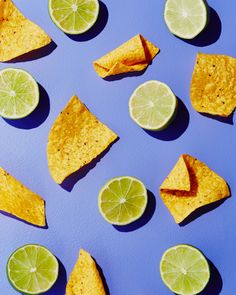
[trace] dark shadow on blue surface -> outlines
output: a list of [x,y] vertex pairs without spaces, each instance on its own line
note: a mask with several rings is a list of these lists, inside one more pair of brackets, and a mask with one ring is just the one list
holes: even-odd
[[204,113],[199,113],[205,117],[216,120],[223,123],[231,125],[234,125],[233,119],[234,115],[234,111],[229,117],[223,117],[215,115],[206,114]]
[[106,281],[104,274],[101,267],[97,264],[96,260],[93,258],[96,264],[96,266],[102,280],[105,291],[105,293],[106,295],[110,295],[111,294]]
[[[118,81],[116,80],[121,80],[121,79],[129,77],[129,78],[133,77],[137,77],[143,75],[147,69],[147,68],[141,71],[138,71],[125,73],[109,76],[105,78],[102,79],[109,82]],[[153,64],[152,63],[151,61],[149,65]]]
[[202,47],[210,45],[216,42],[220,37],[222,29],[222,24],[218,14],[217,13],[213,8],[209,7],[209,21],[207,25],[203,31],[197,36],[193,39],[189,40],[185,39],[180,39],[190,44],[195,46]]
[[46,224],[45,226],[41,226],[35,225],[22,219],[15,216],[11,214],[0,210],[0,213],[5,216],[16,220],[24,223],[31,226],[41,229],[48,229],[48,226],[47,221],[46,219]]
[[75,184],[81,179],[85,177],[90,170],[94,168],[97,164],[108,152],[115,142],[116,143],[119,139],[118,137],[110,146],[91,162],[80,169],[72,174],[64,180],[62,184],[59,185],[65,190],[69,192],[71,192]]
[[13,59],[9,61],[5,62],[6,63],[12,63],[25,62],[34,60],[42,58],[48,55],[55,50],[57,46],[55,42],[54,41],[50,41],[52,42],[43,47],[29,52]]
[[109,15],[108,10],[105,4],[101,1],[99,1],[100,8],[98,18],[96,22],[92,28],[88,31],[82,34],[75,35],[67,34],[66,35],[71,39],[78,42],[82,42],[90,40],[94,38],[102,32],[106,25],[107,24]]
[[67,277],[65,268],[60,260],[57,257],[57,259],[59,263],[59,273],[58,278],[55,284],[48,292],[44,293],[46,295],[65,295],[66,286],[67,282]]
[[214,264],[208,259],[207,259],[209,264],[210,270],[210,279],[206,287],[199,295],[217,295],[221,294],[222,289],[223,285],[223,281],[221,276],[218,270]]
[[49,97],[46,91],[43,87],[42,85],[38,84],[39,86],[40,96],[39,103],[36,109],[28,116],[24,118],[20,119],[12,120],[8,119],[4,119],[8,124],[20,129],[32,129],[37,127],[41,125],[47,118],[49,114],[50,110],[50,102]]
[[148,190],[148,201],[146,209],[144,213],[141,218],[140,218],[136,221],[134,221],[134,222],[124,226],[121,226],[113,225],[115,229],[121,232],[128,232],[136,230],[142,227],[150,221],[155,211],[156,207],[156,199],[154,195],[151,191]]
[[187,128],[189,124],[189,120],[190,118],[189,113],[186,107],[182,101],[178,97],[178,107],[176,115],[172,123],[165,130],[161,131],[155,131],[143,130],[147,133],[153,137],[160,140],[166,141],[170,141],[178,139],[185,131]]

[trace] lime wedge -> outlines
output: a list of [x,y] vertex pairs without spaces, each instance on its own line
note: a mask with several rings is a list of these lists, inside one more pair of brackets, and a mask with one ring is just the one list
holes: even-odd
[[42,246],[36,245],[25,245],[14,252],[10,257],[7,264],[7,275],[9,280],[12,285],[16,290],[25,294],[39,294],[43,293],[47,291],[53,286],[57,279],[59,267],[58,262],[55,256],[46,248]]
[[160,271],[161,277],[166,286],[173,292],[180,295],[192,295],[200,293],[206,286],[209,280],[210,276],[210,271],[208,263],[206,259],[202,253],[197,249],[191,246],[181,244],[183,245],[177,245],[168,249],[163,255],[160,264]]
[[144,83],[139,86],[133,93],[129,101],[129,112],[132,119],[141,127],[148,130],[152,130],[156,131],[165,129],[172,121],[175,115],[177,108],[177,100],[175,96],[169,87],[164,83],[155,80],[151,80]]
[[10,68],[6,68],[0,71],[0,116],[10,119],[19,119],[25,117],[34,111],[37,106],[39,102],[39,91],[38,84],[30,74],[23,70]]
[[147,191],[144,185],[141,181],[136,178],[128,176],[123,176],[114,178],[108,181],[99,192],[98,200],[98,204],[100,212],[106,221],[112,224],[117,225],[126,225],[136,220],[141,217],[145,210],[147,205]]
[[201,33],[205,27],[207,23],[208,15],[208,11],[206,3],[204,0],[167,0],[165,5],[164,16],[165,21],[168,28],[169,28],[170,32],[179,37],[185,39],[192,39]]
[[49,0],[48,5],[49,3],[49,13],[52,20],[59,29],[66,33],[71,34],[80,34],[85,32],[89,30],[95,23],[98,17],[99,11],[99,0]]

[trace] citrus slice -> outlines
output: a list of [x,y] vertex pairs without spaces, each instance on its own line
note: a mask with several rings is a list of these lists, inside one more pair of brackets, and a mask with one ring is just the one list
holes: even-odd
[[55,256],[46,248],[42,246],[36,245],[25,245],[14,252],[10,257],[7,264],[7,275],[9,280],[12,285],[16,290],[25,294],[39,294],[43,293],[47,291],[53,286],[57,279],[59,267],[58,262]]
[[100,212],[106,221],[112,224],[117,225],[126,225],[136,220],[141,217],[145,210],[147,205],[147,191],[144,185],[141,181],[136,178],[128,176],[123,176],[114,178],[108,181],[99,192],[98,200],[98,204]]
[[133,93],[129,101],[129,112],[132,119],[141,127],[148,130],[152,130],[156,131],[165,129],[172,121],[175,115],[177,108],[177,101],[176,97],[168,86],[164,83],[155,80],[151,80],[144,83],[139,86]]
[[210,271],[209,266],[207,260],[201,252],[197,249],[191,246],[181,244],[183,245],[177,245],[168,249],[163,255],[160,264],[160,271],[161,277],[166,286],[173,292],[180,295],[192,295],[200,293],[206,286],[209,280],[210,276]]
[[98,17],[99,11],[99,0],[49,0],[49,13],[53,22],[54,22],[56,26],[64,32],[70,34],[80,34],[85,32],[89,30],[95,23]]
[[10,119],[19,119],[25,117],[34,111],[37,106],[39,102],[39,91],[38,84],[30,74],[23,70],[10,68],[6,68],[0,71],[0,116]]
[[164,16],[165,21],[168,28],[169,28],[170,32],[179,37],[185,39],[192,39],[201,33],[205,27],[207,23],[208,17],[208,11],[206,2],[203,0],[167,0],[165,5]]

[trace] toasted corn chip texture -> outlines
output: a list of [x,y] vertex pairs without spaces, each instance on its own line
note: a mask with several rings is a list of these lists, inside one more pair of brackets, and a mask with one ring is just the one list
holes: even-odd
[[141,35],[137,35],[116,49],[107,54],[94,62],[94,68],[98,75],[103,78],[113,75],[136,71],[142,71],[151,63],[152,59],[156,56],[159,51],[159,49]]
[[[230,192],[227,184],[224,179],[214,172],[206,165],[190,155],[184,154],[179,159],[177,163],[166,179],[160,187],[160,195],[164,203],[174,218],[176,223],[180,223],[195,210],[205,205],[212,203],[230,196]],[[188,183],[190,183],[190,188],[188,184]]]

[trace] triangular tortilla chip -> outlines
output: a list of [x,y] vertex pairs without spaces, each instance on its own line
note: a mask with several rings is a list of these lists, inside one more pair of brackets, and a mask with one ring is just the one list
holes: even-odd
[[[187,155],[182,155],[171,173],[169,174],[168,179],[164,181],[160,188],[160,195],[164,203],[167,207],[177,223],[181,222],[195,210],[203,206],[217,201],[230,196],[230,194],[228,186],[224,179],[219,176],[203,163],[191,156]],[[190,190],[182,188],[187,188],[188,181],[190,181]],[[188,175],[186,172],[186,168],[184,167],[183,160],[186,164]],[[180,170],[178,170],[182,165],[182,175]],[[171,180],[175,181],[172,184]]]
[[219,55],[207,54],[198,53],[194,70],[191,83],[191,88],[190,92],[191,100],[193,106],[196,111],[204,113],[226,117],[232,113],[236,107],[236,59],[232,57],[223,55]]
[[137,35],[116,49],[107,54],[93,63],[95,70],[100,77],[104,78],[113,75],[130,72],[137,71],[141,71],[145,69],[160,50],[157,47],[147,40],[141,35]]
[[52,127],[49,136],[47,150],[48,162],[50,173],[55,181],[60,184],[70,175],[84,166],[89,163],[105,150],[111,143],[117,139],[117,135],[95,117],[78,98],[77,96],[73,96],[63,111],[58,117]]
[[27,222],[41,227],[45,226],[45,215],[44,200],[39,196],[30,190],[17,180],[8,173],[2,168],[0,166],[0,210],[6,212],[19,218]]
[[11,0],[0,0],[0,61],[2,62],[7,61],[29,52],[36,49],[40,48],[50,43],[51,41],[50,37],[37,25],[26,18],[17,8]]
[[66,289],[66,295],[107,295],[104,289],[102,280],[96,267],[96,263],[92,258],[89,253],[88,253],[82,249],[80,251],[79,258],[70,276]]

